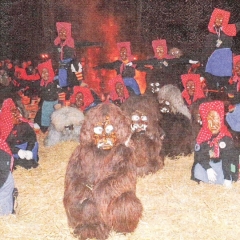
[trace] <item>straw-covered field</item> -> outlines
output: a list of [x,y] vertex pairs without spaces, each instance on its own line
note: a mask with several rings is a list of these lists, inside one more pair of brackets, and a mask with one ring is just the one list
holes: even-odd
[[[162,240],[183,240],[188,239],[201,240],[236,240],[240,239],[240,230],[239,226],[240,218],[240,183],[235,183],[231,189],[227,189],[222,186],[203,184],[198,184],[190,180],[190,171],[192,163],[192,156],[172,160],[166,159],[164,169],[155,174],[138,179],[137,188],[137,194],[142,202],[144,209],[143,216],[135,232],[126,236],[112,232],[108,240]],[[11,239],[32,240],[55,239],[59,240],[63,239],[68,240],[75,239],[71,234],[62,202],[64,179],[67,162],[77,143],[71,142],[66,142],[50,148],[45,148],[42,143],[44,135],[40,133],[38,136],[40,144],[40,166],[36,169],[27,170],[20,168],[13,172],[15,184],[19,191],[17,214],[0,218],[0,239],[7,240]]]

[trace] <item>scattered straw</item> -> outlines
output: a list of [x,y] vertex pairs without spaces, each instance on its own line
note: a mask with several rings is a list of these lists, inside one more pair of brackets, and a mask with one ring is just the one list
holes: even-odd
[[[239,199],[240,193],[240,183],[235,183],[232,189],[227,189],[222,186],[203,184],[198,184],[190,180],[190,172],[192,164],[192,156],[180,157],[176,160],[166,159],[164,168],[157,173],[138,179],[137,188],[137,194],[142,202],[144,209],[143,216],[135,232],[131,234],[124,235],[111,232],[109,240],[190,240],[194,239],[199,240],[238,240],[240,235],[240,228],[237,226],[240,221],[240,203]],[[65,142],[53,147],[43,147],[43,142],[44,134],[39,134],[40,150],[39,149],[40,161],[40,166],[36,169],[27,170],[19,168],[13,172],[15,184],[19,191],[17,214],[15,215],[0,217],[0,239],[9,240],[17,239],[26,240],[66,240],[77,239],[72,236],[67,224],[67,220],[62,201],[63,195],[63,186],[66,167],[69,157],[77,145],[75,142]]]

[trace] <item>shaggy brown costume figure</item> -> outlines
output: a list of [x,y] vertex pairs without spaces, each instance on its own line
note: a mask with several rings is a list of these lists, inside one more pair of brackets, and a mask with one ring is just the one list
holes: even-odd
[[[128,99],[121,105],[121,109],[129,115],[132,119],[132,128],[133,134],[131,138],[135,152],[136,157],[137,161],[136,164],[137,168],[137,172],[139,176],[143,176],[150,173],[154,173],[163,168],[164,162],[164,157],[160,154],[162,146],[162,141],[165,135],[162,129],[159,125],[159,121],[162,116],[159,110],[159,104],[156,98],[152,96],[133,96]],[[140,119],[135,122],[133,120],[134,116]],[[137,129],[134,128],[133,124],[137,124]],[[146,121],[144,122],[143,118],[146,118]],[[145,127],[141,128],[145,123]],[[140,128],[140,131],[137,130]]]
[[180,155],[184,155],[185,156],[193,152],[193,141],[191,119],[191,115],[189,110],[184,103],[180,90],[175,86],[170,84],[164,86],[159,90],[158,95],[158,100],[160,104],[160,110],[163,114],[163,117],[160,122],[160,125],[166,134],[165,139],[164,137],[162,149],[164,156],[167,156],[171,158],[174,158]]
[[[136,196],[136,169],[134,153],[127,145],[131,136],[130,119],[122,112],[120,108],[111,103],[102,103],[94,108],[90,109],[85,118],[80,135],[80,144],[73,153],[68,164],[65,179],[65,188],[63,201],[68,219],[69,226],[74,229],[74,234],[81,239],[93,238],[102,239],[107,239],[109,235],[110,230],[123,233],[133,232],[137,226],[143,210],[141,202]],[[101,149],[101,144],[96,146],[96,131],[100,126],[109,133],[109,129],[113,130],[112,135],[108,135],[107,140],[112,139],[116,139],[111,149]],[[105,124],[107,118],[108,124]]]

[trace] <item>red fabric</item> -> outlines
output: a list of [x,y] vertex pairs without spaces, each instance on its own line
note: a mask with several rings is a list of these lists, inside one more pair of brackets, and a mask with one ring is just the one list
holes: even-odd
[[71,23],[63,22],[57,22],[56,25],[57,30],[58,34],[59,34],[59,33],[62,28],[66,29],[67,37],[66,39],[62,44],[60,39],[58,35],[54,41],[54,44],[57,45],[61,45],[62,47],[66,45],[72,48],[76,47],[75,46],[74,44],[74,40],[71,35]]
[[213,33],[216,34],[216,32],[214,27],[214,23],[217,15],[221,14],[222,15],[223,15],[222,31],[227,35],[230,36],[236,36],[237,32],[236,29],[236,25],[234,24],[228,24],[230,17],[230,13],[231,12],[216,8],[215,8],[212,13],[208,26],[208,30]]
[[[48,61],[38,64],[38,70],[41,77],[40,85],[42,86],[46,86],[51,82],[53,82],[55,76],[54,71],[52,66],[52,62],[50,58]],[[49,73],[49,77],[47,81],[44,81],[42,78],[42,72],[44,68],[48,69]]]
[[13,118],[11,110],[15,108],[16,108],[15,104],[11,98],[7,98],[3,103],[0,114],[0,138],[3,138],[1,139],[6,140],[11,131],[12,131],[13,127]]
[[91,92],[89,88],[85,87],[78,86],[74,86],[73,89],[73,93],[70,98],[70,103],[75,104],[76,100],[76,94],[78,93],[82,93],[83,95],[84,100],[83,98],[84,105],[81,108],[82,111],[84,111],[90,104],[94,102],[94,99]]
[[[190,105],[197,100],[203,98],[205,98],[205,95],[202,88],[200,79],[200,75],[198,74],[183,74],[182,76],[181,74],[182,83],[185,89],[183,90],[182,95],[183,97],[189,105]],[[186,85],[189,80],[192,80],[194,82],[195,86],[195,92],[193,97],[193,101],[191,101],[190,96],[187,91],[186,89]]]
[[[196,141],[199,145],[200,144],[204,142],[209,141],[208,143],[210,147],[214,146],[214,152],[216,157],[219,157],[219,141],[225,136],[227,136],[232,137],[230,132],[228,131],[227,127],[224,123],[224,119],[225,115],[224,110],[224,103],[221,101],[212,101],[214,102],[210,102],[202,103],[199,108],[199,112],[202,120],[202,127],[197,137]],[[207,118],[208,114],[211,110],[217,111],[220,116],[220,124],[221,126],[219,134],[210,142],[210,140],[212,137],[212,133],[209,129],[208,126],[208,122]]]
[[15,74],[19,79],[29,81],[36,81],[40,79],[40,78],[39,74],[29,75],[27,74],[25,69],[24,68],[16,67],[15,70]]
[[111,79],[108,83],[109,87],[110,95],[111,100],[116,101],[114,100],[120,99],[116,91],[116,87],[115,87],[118,82],[121,82],[119,83],[123,84],[124,88],[124,99],[122,99],[122,103],[123,102],[127,99],[129,98],[129,93],[124,83],[121,75],[117,75],[116,77]]
[[165,39],[157,39],[159,40],[154,40],[152,41],[152,45],[155,57],[156,58],[160,59],[159,58],[157,51],[157,47],[159,46],[162,46],[164,50],[164,54],[163,58],[168,59],[174,58],[172,56],[168,55],[168,53],[167,44]]

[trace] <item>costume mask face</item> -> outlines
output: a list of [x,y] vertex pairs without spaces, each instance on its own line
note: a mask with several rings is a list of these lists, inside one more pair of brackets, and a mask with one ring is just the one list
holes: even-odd
[[161,100],[159,100],[160,112],[165,113],[170,113],[171,111],[171,106],[169,102],[163,99]]
[[131,118],[132,119],[131,128],[133,132],[145,132],[147,128],[148,124],[148,119],[146,115],[138,111],[134,112]]
[[188,82],[186,84],[186,89],[188,93],[190,96],[194,96],[195,90],[195,85],[193,81],[192,80],[188,80]]
[[160,88],[160,83],[158,82],[154,83],[150,83],[150,88],[152,93],[156,93],[159,92]]
[[117,82],[115,86],[116,94],[117,92],[118,97],[124,97],[124,87],[122,83],[118,82]]
[[175,58],[180,58],[183,54],[181,50],[177,48],[173,48],[169,50],[169,55],[173,56]]
[[237,74],[239,77],[240,75],[240,61],[236,63],[234,67],[234,71],[236,75]]
[[157,54],[159,58],[160,59],[164,58],[164,48],[162,46],[158,46],[156,49]]
[[82,107],[84,104],[84,97],[82,93],[80,92],[76,94],[76,99],[75,103],[77,107],[78,108]]
[[42,71],[42,72],[41,76],[44,81],[48,81],[49,77],[49,72],[47,68],[43,68]]
[[67,32],[65,28],[62,28],[59,32],[59,38],[62,40],[60,41],[65,41],[67,38]]
[[127,49],[124,47],[123,46],[120,50],[120,56],[123,61],[126,61],[128,56],[127,55]]
[[220,121],[220,117],[218,113],[215,111],[210,111],[208,114],[207,118],[208,122],[208,127],[212,134],[214,134],[214,135],[219,133],[221,125]]
[[223,15],[222,14],[218,14],[216,17],[215,22],[215,27],[219,28],[222,27],[223,19]]
[[94,127],[94,142],[98,149],[99,148],[104,150],[108,150],[115,146],[116,142],[116,136],[113,125],[112,126],[110,122],[108,116],[106,116],[105,122],[99,123]]

